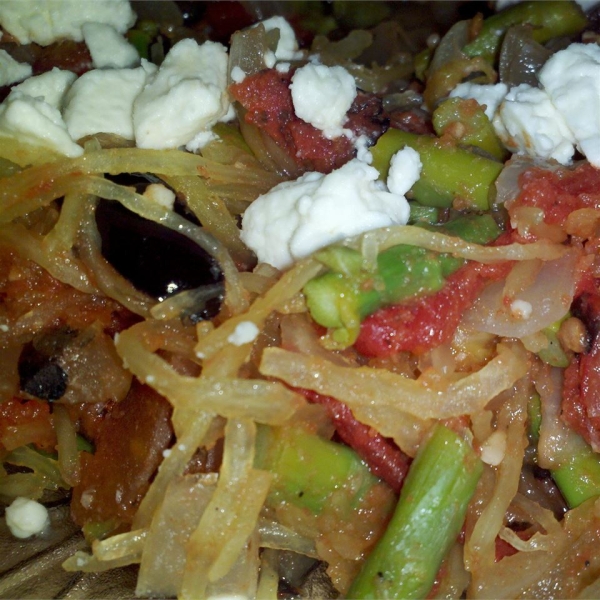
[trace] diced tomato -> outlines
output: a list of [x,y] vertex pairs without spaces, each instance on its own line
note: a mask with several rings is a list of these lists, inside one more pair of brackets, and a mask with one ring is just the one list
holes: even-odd
[[392,440],[385,438],[368,426],[356,420],[349,407],[345,404],[332,397],[322,395],[310,390],[298,390],[311,402],[321,404],[326,408],[333,422],[337,434],[342,441],[354,449],[369,466],[373,473],[388,484],[396,493],[400,492],[410,464],[411,460]]
[[586,439],[596,451],[600,451],[600,336],[596,336],[590,353],[575,356],[565,371],[563,387],[562,418],[568,425]]
[[456,329],[465,310],[472,305],[486,284],[506,277],[512,265],[508,262],[489,265],[472,262],[466,264],[450,276],[441,290],[433,294],[423,296],[408,302],[383,308],[368,317],[362,324],[359,336],[354,347],[365,356],[380,357],[389,356],[397,352],[408,351],[420,354],[450,340]]
[[[352,141],[345,136],[329,139],[318,129],[296,116],[289,87],[293,72],[280,73],[274,69],[262,71],[246,78],[240,83],[230,86],[231,95],[246,109],[245,121],[254,125],[271,138],[298,166],[301,171],[316,171],[327,173],[340,167],[354,157],[355,149]],[[383,113],[381,100],[372,95],[359,92],[348,114],[348,120],[344,126],[357,135],[364,135],[374,142],[387,128],[389,120]]]
[[48,402],[34,399],[28,400],[15,398],[0,404],[0,446],[9,451],[24,445],[32,444],[44,451],[53,452],[57,442],[51,416],[50,406]]
[[91,55],[85,42],[78,42],[70,40],[62,40],[41,48],[32,65],[34,74],[37,75],[51,70],[56,67],[64,70],[68,70],[80,75],[92,69],[93,65]]
[[532,206],[543,210],[545,223],[550,224],[563,225],[571,211],[583,208],[600,208],[600,170],[595,168],[588,163],[583,163],[575,169],[563,169],[552,171],[536,168],[528,170],[521,175],[519,182],[521,189],[520,195],[510,207],[511,212],[515,207],[526,206]]

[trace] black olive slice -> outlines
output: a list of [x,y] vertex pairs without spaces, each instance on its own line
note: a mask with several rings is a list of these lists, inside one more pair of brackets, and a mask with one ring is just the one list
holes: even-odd
[[[215,289],[214,298],[219,298],[224,294],[223,274],[216,260],[203,249],[187,237],[160,224],[144,218],[130,211],[118,202],[100,199],[96,211],[96,221],[101,238],[101,252],[106,260],[137,289],[161,301],[181,291],[211,286]],[[211,316],[217,314],[210,310]]]
[[37,349],[31,341],[24,346],[19,359],[18,368],[21,390],[34,397],[50,401],[58,400],[65,394],[68,383],[67,373],[55,362],[54,357],[41,350]]

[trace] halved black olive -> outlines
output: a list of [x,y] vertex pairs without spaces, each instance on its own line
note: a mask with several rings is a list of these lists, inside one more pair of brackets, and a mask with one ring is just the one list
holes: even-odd
[[[101,248],[102,255],[119,273],[130,281],[136,288],[161,301],[181,291],[210,286],[214,291],[210,298],[221,299],[224,293],[223,274],[216,260],[200,247],[187,237],[164,226],[139,216],[122,206],[119,202],[101,199],[96,210],[96,221],[102,241]],[[220,307],[220,300],[217,306],[207,301],[205,306],[206,318],[211,318],[217,314]]]
[[21,390],[37,398],[52,401],[58,400],[65,394],[68,384],[68,375],[56,361],[56,356],[50,347],[40,347],[33,342],[29,342],[23,347],[18,364],[19,377]]

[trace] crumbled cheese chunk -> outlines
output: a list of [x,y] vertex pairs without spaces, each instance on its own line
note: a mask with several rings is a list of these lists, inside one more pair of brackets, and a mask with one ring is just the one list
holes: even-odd
[[232,68],[231,73],[231,78],[234,83],[240,83],[245,79],[246,75],[246,73],[237,65],[236,65]]
[[502,461],[506,453],[506,446],[507,442],[506,433],[501,431],[494,431],[481,446],[481,458],[483,462],[492,466],[498,466]]
[[221,119],[229,115],[230,103],[226,89],[227,81],[227,52],[225,47],[219,43],[209,42],[199,45],[193,39],[186,39],[179,42],[170,50],[157,73],[137,98],[134,104],[133,117],[136,143],[139,147],[160,149],[181,147],[192,141],[199,133],[207,131]]
[[228,338],[228,342],[234,345],[239,346],[249,343],[255,340],[259,333],[258,327],[252,321],[241,321],[236,327],[233,333]]
[[77,79],[68,92],[65,99],[64,118],[71,136],[76,140],[88,135],[99,133],[113,133],[130,140],[134,139],[134,133],[132,115],[134,101],[143,88],[150,74],[154,72],[155,66],[145,61],[143,66],[133,69],[98,69],[87,72]]
[[0,5],[0,25],[19,40],[21,44],[37,43],[44,46],[64,38],[83,41],[82,24],[92,22],[111,24],[119,33],[124,33],[134,24],[136,17],[128,0],[97,0],[81,2],[81,0],[1,0]]
[[322,131],[327,138],[337,137],[343,134],[343,125],[347,118],[347,113],[356,97],[357,91],[355,80],[352,75],[341,66],[330,67],[323,65],[315,65],[310,63],[298,69],[294,74],[290,86],[295,115]]
[[372,154],[369,149],[370,147],[370,143],[369,138],[365,135],[360,135],[355,138],[353,143],[356,150],[356,155],[357,159],[368,164],[372,164],[373,158]]
[[94,68],[130,68],[140,65],[140,58],[136,48],[127,41],[124,36],[120,33],[110,24],[92,22],[83,24],[82,29],[84,40],[90,52]]
[[450,93],[450,97],[472,98],[486,107],[486,113],[492,120],[497,134],[509,150],[516,153],[554,159],[561,164],[570,164],[576,148],[596,167],[600,169],[600,46],[592,43],[586,44],[575,43],[554,54],[539,71],[540,88],[522,84],[507,91],[505,84],[481,85],[469,83],[460,84]]
[[513,317],[519,320],[525,320],[530,318],[533,312],[533,308],[530,302],[522,300],[516,299],[511,302],[510,306],[510,310]]
[[592,44],[572,44],[565,49],[554,54],[545,64],[540,71],[539,80],[550,97],[554,105],[562,115],[576,142],[578,148],[596,168],[600,168],[600,45]]
[[522,84],[511,89],[501,104],[493,121],[496,132],[507,148],[511,151],[544,158],[552,158],[563,164],[569,164],[574,153],[574,139],[563,117],[552,102],[546,91],[526,84]]
[[73,72],[66,70],[62,70],[56,67],[42,74],[30,77],[21,83],[13,87],[8,97],[10,98],[19,93],[35,98],[40,99],[57,109],[61,110],[66,92],[77,78]]
[[22,497],[18,497],[6,508],[5,515],[7,524],[13,536],[23,539],[42,533],[49,524],[49,516],[46,507],[36,501]]
[[160,183],[153,183],[148,185],[143,195],[160,205],[170,210],[173,210],[174,204],[176,197],[175,193],[164,185]]
[[486,115],[491,121],[498,108],[508,92],[508,88],[505,83],[493,84],[476,84],[468,82],[464,82],[456,86],[450,93],[450,97],[457,97],[465,99],[474,99],[483,107]]
[[[296,260],[304,257],[321,248],[345,238],[377,228],[407,223],[410,209],[404,196],[387,191],[382,183],[377,181],[380,174],[376,169],[357,159],[353,159],[339,169],[327,175],[316,172],[306,173],[294,181],[283,182],[255,200],[247,209],[242,220],[242,239],[257,255],[260,262],[268,263],[279,269],[287,268]],[[420,171],[413,162],[413,167],[407,170],[404,188],[409,189],[420,176]]]
[[36,146],[41,146],[70,157],[75,157],[83,154],[83,149],[72,140],[59,110],[41,99],[18,92],[10,94],[0,106],[0,138],[7,137]]
[[422,164],[418,152],[412,148],[407,146],[393,155],[390,164],[387,181],[387,185],[390,192],[403,197],[410,189],[415,182],[415,174],[420,174],[422,168]]
[[0,86],[6,86],[23,80],[32,75],[32,68],[30,64],[17,62],[6,50],[0,50]]
[[275,54],[275,58],[280,61],[300,60],[303,55],[298,49],[298,43],[293,29],[289,23],[284,17],[278,16],[274,16],[261,22],[267,32],[275,29],[279,29],[279,38]]

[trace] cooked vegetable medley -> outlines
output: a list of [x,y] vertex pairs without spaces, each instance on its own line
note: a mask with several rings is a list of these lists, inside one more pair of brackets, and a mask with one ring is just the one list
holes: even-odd
[[[0,490],[6,526],[23,547],[49,536],[63,507],[83,536],[61,565],[68,572],[98,573],[135,566],[138,597],[217,598],[592,598],[600,596],[600,60],[600,2],[171,2],[3,0],[0,4]],[[26,569],[17,563],[10,579],[0,575],[0,596],[19,596]]]

